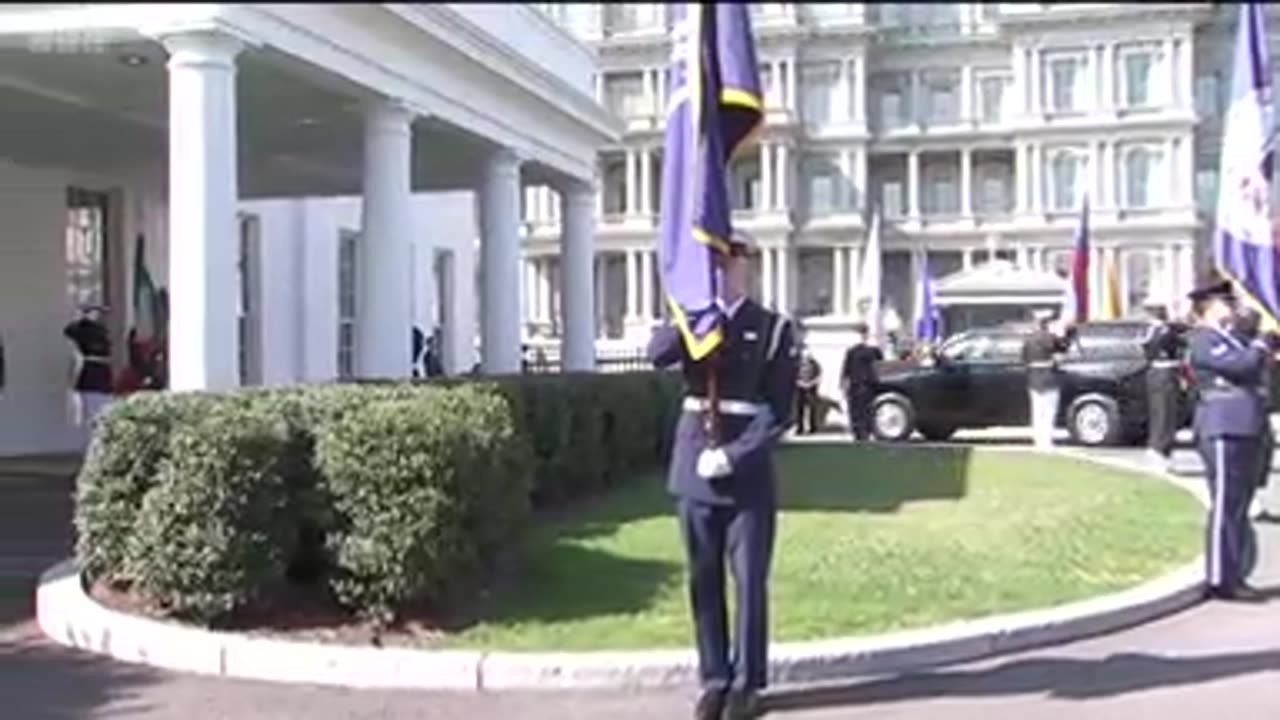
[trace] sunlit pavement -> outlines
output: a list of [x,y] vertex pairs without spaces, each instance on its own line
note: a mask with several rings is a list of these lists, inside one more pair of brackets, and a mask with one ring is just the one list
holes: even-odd
[[[1255,582],[1277,598],[1257,606],[1210,603],[1151,624],[1101,638],[910,676],[818,689],[776,689],[772,717],[830,719],[859,718],[927,720],[1061,718],[1088,720],[1159,718],[1177,720],[1229,717],[1233,720],[1269,720],[1280,716],[1280,527],[1265,524],[1259,528],[1263,549]],[[21,720],[111,719],[250,720],[380,718],[569,720],[606,717],[612,720],[691,717],[688,691],[652,693],[528,693],[474,694],[353,691],[202,678],[125,665],[58,648],[42,638],[30,621],[30,599],[37,571],[65,552],[69,542],[70,483],[65,479],[8,475],[0,479],[0,717]],[[970,442],[1018,441],[1015,431],[987,431]],[[1141,450],[1110,450],[1107,456],[1141,459]]]

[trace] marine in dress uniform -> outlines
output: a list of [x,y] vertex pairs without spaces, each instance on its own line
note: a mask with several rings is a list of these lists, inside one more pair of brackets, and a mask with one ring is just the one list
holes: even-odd
[[[683,410],[676,425],[667,486],[675,499],[690,572],[690,591],[702,689],[694,714],[702,720],[753,717],[758,711],[758,691],[767,684],[767,586],[775,535],[776,504],[773,446],[790,425],[799,357],[790,320],[746,297],[749,248],[742,242],[733,242],[731,255],[721,259],[723,279],[724,342],[710,358],[692,361],[676,328],[667,325],[656,330],[648,346],[648,356],[656,367],[681,366],[686,388]],[[714,442],[707,427],[709,369],[714,362],[719,394],[719,443]],[[731,652],[725,595],[726,557],[735,580],[737,620]]]
[[853,345],[846,351],[841,370],[841,387],[845,397],[850,430],[856,440],[866,440],[871,436],[872,424],[872,407],[878,382],[876,367],[884,358],[882,351],[867,341],[868,328],[865,324],[859,323],[852,328],[855,335]]
[[98,416],[110,401],[114,383],[111,362],[112,347],[108,331],[101,321],[105,307],[95,305],[82,306],[80,317],[66,326],[62,332],[71,342],[75,351],[76,367],[72,388],[77,397],[76,422],[81,425],[88,425]]
[[1187,296],[1195,303],[1198,322],[1189,339],[1188,357],[1198,391],[1195,424],[1198,448],[1205,466],[1211,501],[1206,533],[1206,576],[1209,596],[1224,599],[1254,599],[1258,593],[1245,583],[1249,530],[1247,512],[1256,484],[1263,428],[1268,421],[1266,406],[1260,389],[1270,349],[1260,338],[1249,342],[1232,331],[1235,303],[1230,284],[1223,282],[1199,287]]
[[1148,414],[1148,449],[1166,463],[1171,457],[1178,425],[1181,394],[1180,366],[1185,344],[1186,326],[1169,322],[1164,306],[1150,306],[1152,323],[1142,346],[1148,362],[1145,379],[1146,383]]
[[1036,315],[1037,329],[1023,342],[1022,359],[1027,368],[1027,377],[1032,435],[1036,447],[1045,448],[1053,445],[1053,433],[1059,404],[1060,380],[1057,364],[1057,356],[1068,349],[1068,339],[1055,334],[1050,327],[1051,311],[1038,311]]

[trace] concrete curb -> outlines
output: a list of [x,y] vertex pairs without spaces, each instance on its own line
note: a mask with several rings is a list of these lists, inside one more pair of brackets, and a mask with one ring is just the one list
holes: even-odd
[[[37,619],[43,633],[58,643],[134,663],[187,672],[224,677],[357,688],[461,690],[542,689],[631,689],[692,685],[696,680],[696,658],[692,650],[656,650],[617,652],[539,653],[420,650],[330,645],[205,630],[119,613],[94,601],[84,589],[76,565],[68,559],[43,573],[37,595]],[[915,670],[1101,634],[1148,621],[1196,604],[1202,596],[1201,561],[1127,591],[1055,607],[876,636],[771,645],[771,682],[806,683]],[[1150,469],[1119,460],[1085,457],[1089,461],[1153,474]],[[1182,483],[1175,483],[1203,501],[1203,494]]]

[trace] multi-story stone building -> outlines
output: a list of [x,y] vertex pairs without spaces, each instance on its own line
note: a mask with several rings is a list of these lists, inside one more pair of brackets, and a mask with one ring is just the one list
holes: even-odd
[[[864,291],[859,285],[871,210],[883,216],[881,268],[885,325],[911,333],[923,273],[931,272],[951,327],[997,320],[1035,303],[1058,303],[1084,196],[1089,197],[1095,295],[1101,295],[1104,275],[1114,266],[1126,312],[1153,298],[1177,307],[1201,264],[1196,250],[1216,195],[1217,149],[1229,84],[1235,9],[1204,4],[763,4],[753,4],[761,75],[767,98],[767,126],[756,149],[733,164],[731,193],[738,225],[758,239],[758,295],[815,330],[838,327],[858,316]],[[599,55],[598,98],[626,121],[627,134],[600,156],[596,261],[598,346],[636,346],[662,311],[655,250],[669,42],[665,4],[546,4],[543,9],[595,47]],[[558,206],[549,189],[526,189],[526,315],[531,334],[556,336]]]

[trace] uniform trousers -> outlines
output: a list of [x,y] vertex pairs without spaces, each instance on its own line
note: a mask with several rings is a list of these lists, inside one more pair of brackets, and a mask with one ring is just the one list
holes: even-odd
[[1059,402],[1060,390],[1056,387],[1028,390],[1030,406],[1031,426],[1034,445],[1039,448],[1046,448],[1052,446],[1054,428]]
[[1148,370],[1146,378],[1149,417],[1148,428],[1148,448],[1166,457],[1172,452],[1177,429],[1177,419],[1179,387],[1175,368],[1154,368]]
[[1200,454],[1205,465],[1210,499],[1206,536],[1206,580],[1209,586],[1228,590],[1236,588],[1245,580],[1248,570],[1251,536],[1248,511],[1257,483],[1257,465],[1261,458],[1259,437],[1197,437]]
[[[768,673],[768,582],[776,525],[776,508],[771,505],[757,506],[716,505],[683,498],[678,501],[678,515],[690,570],[690,597],[694,619],[701,685],[706,690],[759,689],[766,685]],[[725,587],[726,555],[734,578],[736,593],[736,628],[732,654],[730,650]]]

